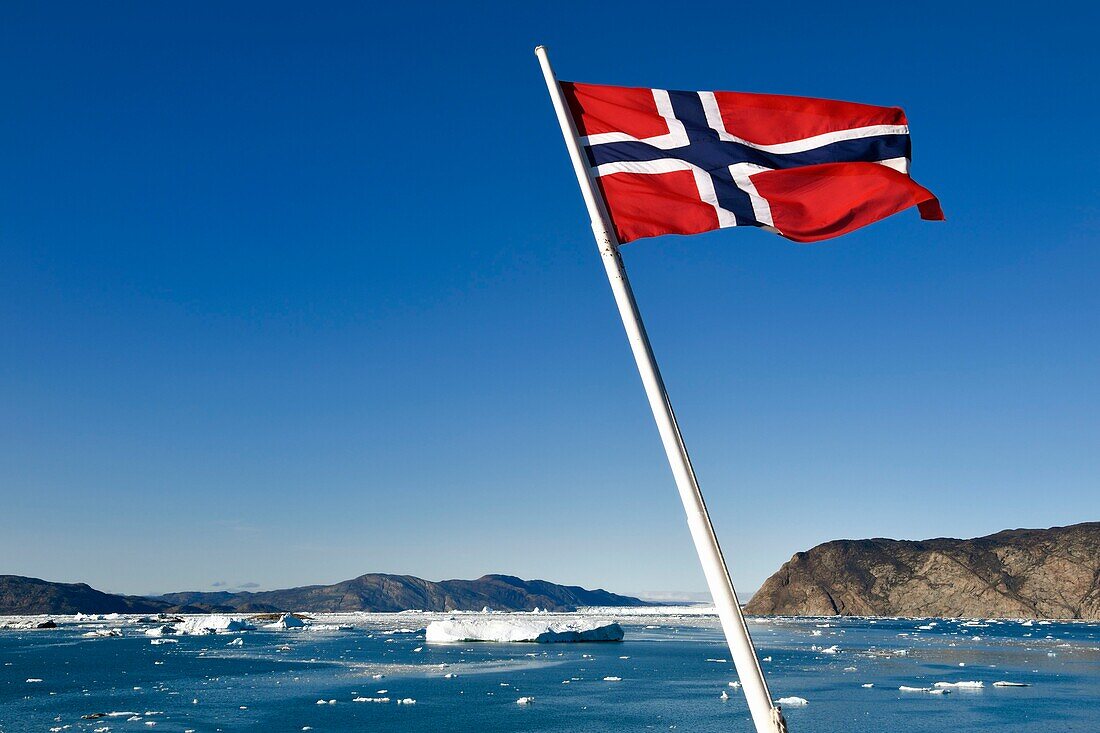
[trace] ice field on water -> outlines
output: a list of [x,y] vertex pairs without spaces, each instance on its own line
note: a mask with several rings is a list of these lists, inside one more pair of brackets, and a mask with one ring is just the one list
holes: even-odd
[[[428,644],[424,628],[449,614],[320,614],[306,628],[271,628],[204,635],[146,634],[157,625],[133,617],[93,618],[53,617],[60,628],[42,630],[0,629],[0,733],[83,731],[91,732],[336,731],[501,731],[752,731],[746,708],[715,617],[683,609],[601,609],[579,614],[545,614],[547,623],[583,622],[594,617],[620,623],[626,634],[623,642],[549,644],[472,642]],[[774,698],[804,697],[805,706],[784,706],[792,733],[885,733],[1100,731],[1100,623],[830,618],[752,620],[750,624]],[[980,682],[982,688],[936,687],[936,683]],[[43,620],[0,617],[1,627]],[[997,681],[1024,683],[1021,687],[995,687]],[[900,691],[900,687],[950,692]]]

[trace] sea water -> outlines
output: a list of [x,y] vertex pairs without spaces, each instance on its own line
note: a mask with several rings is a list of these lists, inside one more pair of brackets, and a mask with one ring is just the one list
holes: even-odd
[[[405,732],[752,731],[742,691],[728,684],[737,680],[715,617],[656,610],[600,614],[619,621],[627,631],[624,642],[576,644],[425,643],[423,627],[438,614],[350,614],[315,619],[328,629],[266,630],[202,636],[150,637],[136,618],[63,620],[58,630],[0,630],[0,733],[42,732],[229,731]],[[784,709],[792,733],[1099,732],[1100,728],[1100,623],[820,618],[754,620],[749,624],[774,698],[803,697],[808,704]],[[935,682],[982,681],[985,687],[938,695],[899,691],[899,687],[933,688]],[[84,637],[95,629],[121,629],[120,637]],[[1001,681],[1026,683],[1028,687],[993,687]]]

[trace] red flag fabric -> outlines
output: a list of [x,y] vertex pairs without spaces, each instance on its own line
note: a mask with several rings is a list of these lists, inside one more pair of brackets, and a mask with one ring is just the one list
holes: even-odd
[[606,202],[620,243],[666,234],[691,234],[734,226],[761,226],[800,243],[833,238],[916,205],[923,219],[943,220],[943,214],[936,196],[909,178],[911,147],[907,120],[902,109],[802,97],[725,92],[687,92],[560,82],[593,174]]

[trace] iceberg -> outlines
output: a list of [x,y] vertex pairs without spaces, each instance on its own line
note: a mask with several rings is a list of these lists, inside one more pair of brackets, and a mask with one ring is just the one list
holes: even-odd
[[264,625],[263,628],[267,629],[284,630],[294,628],[304,628],[306,625],[302,619],[292,614],[283,614],[278,620],[272,623]]
[[229,633],[255,630],[255,626],[240,618],[220,615],[211,615],[207,616],[189,618],[176,624],[174,631],[178,634],[197,635],[223,633]]
[[984,681],[961,681],[959,682],[934,682],[934,688],[952,688],[975,689],[984,688]]
[[804,698],[795,696],[779,698],[776,702],[778,704],[788,706],[805,706],[808,704],[808,700]]
[[624,636],[623,628],[617,623],[596,619],[562,621],[502,615],[491,618],[479,617],[433,621],[427,626],[425,639],[429,643],[445,643],[475,641],[551,643],[621,641]]
[[158,637],[167,634],[172,634],[176,633],[176,626],[166,624],[158,626],[152,628],[146,629],[144,633],[149,636]]
[[1025,683],[1005,681],[998,681],[993,683],[993,687],[1026,687],[1030,686],[1029,683]]

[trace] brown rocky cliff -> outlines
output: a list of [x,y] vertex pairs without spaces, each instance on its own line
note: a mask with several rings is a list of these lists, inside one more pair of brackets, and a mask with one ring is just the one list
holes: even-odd
[[831,541],[795,555],[765,582],[746,607],[747,613],[763,615],[853,615],[1085,619],[1100,620],[1100,521],[1065,527],[1007,530],[990,536],[966,540],[946,538],[917,541],[881,539]]

